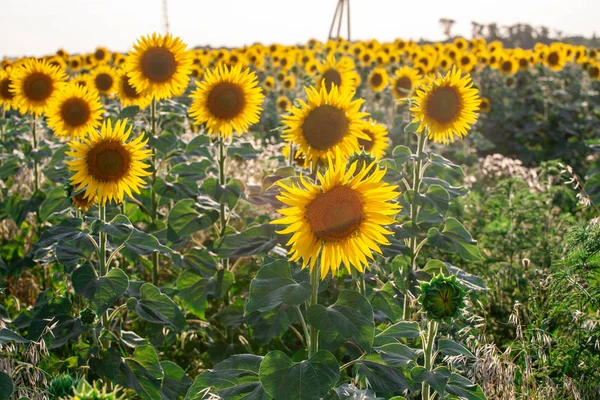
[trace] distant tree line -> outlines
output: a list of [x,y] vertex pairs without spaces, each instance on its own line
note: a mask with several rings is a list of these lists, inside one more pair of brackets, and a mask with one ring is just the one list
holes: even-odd
[[[525,49],[532,48],[537,42],[548,44],[554,41],[560,41],[576,45],[584,45],[588,47],[596,48],[600,47],[600,39],[594,34],[592,38],[588,38],[581,36],[565,36],[563,32],[559,30],[549,28],[544,26],[534,27],[528,24],[519,23],[514,25],[500,26],[496,23],[482,24],[475,22],[471,22],[472,28],[472,38],[485,38],[488,42],[497,40],[502,42],[506,48],[520,47]],[[443,33],[447,40],[452,40],[456,37],[452,32],[456,20],[442,18],[439,22]]]

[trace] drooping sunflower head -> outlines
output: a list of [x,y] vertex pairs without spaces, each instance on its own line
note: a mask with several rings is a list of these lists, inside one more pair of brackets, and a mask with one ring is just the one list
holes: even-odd
[[53,96],[64,86],[66,77],[58,67],[51,66],[45,61],[40,61],[36,59],[30,59],[23,62],[20,66],[15,69],[11,75],[12,82],[10,88],[11,91],[14,95],[14,108],[18,108],[22,115],[30,113],[36,115],[40,115],[45,111]]
[[100,204],[104,205],[107,201],[122,202],[126,194],[133,198],[133,192],[138,193],[144,182],[142,178],[151,174],[147,169],[151,166],[142,162],[151,156],[151,151],[143,149],[148,139],[144,140],[142,135],[132,141],[127,142],[132,130],[132,125],[127,130],[127,119],[115,121],[114,129],[110,120],[105,121],[100,132],[94,131],[80,141],[72,140],[69,144],[71,150],[65,153],[74,159],[66,162],[69,169],[75,174],[69,179],[77,192],[85,189],[84,197],[89,198],[97,197]]
[[125,68],[130,78],[131,82],[138,92],[145,93],[157,99],[169,98],[183,92],[188,85],[192,64],[192,54],[186,50],[186,45],[180,38],[167,34],[163,36],[155,33],[151,36],[144,36],[137,41],[125,64]]
[[414,91],[418,86],[422,78],[418,70],[411,68],[407,66],[403,66],[397,70],[395,76],[392,80],[391,85],[392,93],[395,99],[402,99],[411,96]]
[[54,133],[58,136],[72,138],[80,138],[84,137],[91,131],[99,127],[103,112],[103,108],[98,95],[96,91],[88,91],[88,89],[80,86],[76,82],[71,82],[56,94],[50,103],[47,110],[47,118],[48,126],[53,129]]
[[131,82],[131,78],[123,71],[119,71],[117,77],[117,95],[123,107],[136,106],[140,107],[140,109],[143,109],[152,103],[152,99],[150,96],[139,93],[136,89]]
[[444,76],[438,75],[437,79],[433,80],[428,84],[421,86],[417,91],[414,99],[415,107],[411,108],[414,118],[413,122],[420,122],[419,132],[427,129],[429,139],[446,144],[455,140],[455,136],[461,138],[465,136],[470,128],[477,120],[480,101],[477,89],[473,88],[473,83],[469,74],[461,77],[461,70],[454,68]]
[[421,289],[422,293],[419,300],[429,319],[440,321],[447,320],[458,317],[465,304],[466,291],[461,284],[456,281],[456,276],[446,277],[440,274],[427,283],[422,284]]
[[14,103],[15,98],[15,94],[10,89],[12,83],[12,79],[11,75],[12,73],[12,69],[10,66],[5,69],[0,69],[0,105],[4,106],[6,110],[10,110]]
[[242,71],[240,64],[231,68],[221,65],[212,70],[206,70],[203,82],[196,83],[198,87],[191,95],[193,101],[189,112],[197,124],[205,123],[209,134],[218,134],[224,137],[231,137],[234,131],[240,135],[248,130],[249,126],[258,122],[260,118],[261,106],[264,96],[258,82],[256,74],[248,69]]
[[322,86],[329,90],[334,86],[337,86],[340,92],[351,91],[355,89],[355,77],[356,73],[352,64],[341,60],[337,61],[334,55],[331,54],[317,67],[318,71],[314,80],[318,91]]
[[389,77],[387,72],[384,68],[378,67],[380,68],[374,68],[369,75],[368,80],[370,88],[375,92],[379,92],[383,91],[389,82]]
[[277,108],[281,111],[286,111],[291,105],[291,103],[288,97],[286,96],[282,96],[278,97],[276,102]]
[[117,86],[117,73],[116,69],[107,65],[102,64],[93,69],[90,75],[90,83],[92,87],[101,94],[107,96],[112,94],[116,92]]
[[383,158],[389,145],[388,140],[388,131],[384,124],[379,123],[372,119],[369,120],[365,121],[362,128],[362,132],[369,137],[369,140],[361,138],[358,139],[359,146],[362,150],[371,155],[377,160],[379,160]]
[[289,142],[294,143],[306,156],[307,162],[315,164],[319,159],[324,161],[337,154],[345,158],[359,150],[358,138],[369,139],[361,130],[362,124],[361,119],[368,114],[359,111],[363,100],[352,100],[353,92],[342,92],[334,85],[331,90],[327,90],[323,85],[319,91],[312,87],[305,88],[307,95],[307,103],[299,100],[300,107],[293,107],[289,109],[290,114],[283,117],[283,122],[287,127],[281,136]]
[[349,273],[353,267],[361,273],[368,265],[367,257],[373,259],[373,252],[382,254],[380,246],[390,244],[385,236],[393,233],[384,227],[395,222],[394,215],[400,211],[400,205],[390,202],[400,194],[396,191],[397,186],[392,186],[382,181],[386,171],[378,168],[375,162],[361,168],[356,161],[348,166],[342,157],[336,157],[334,161],[329,158],[329,167],[325,174],[317,173],[319,185],[301,177],[299,186],[279,184],[282,190],[278,199],[289,207],[279,210],[283,217],[271,223],[288,226],[277,233],[293,235],[287,243],[290,247],[289,256],[291,261],[302,260],[302,267],[310,266],[310,271],[314,268],[320,253],[320,276],[323,280],[330,271],[334,276],[343,264]]
[[85,191],[81,191],[70,196],[74,206],[79,209],[83,212],[87,212],[90,207],[97,203],[97,196],[95,195],[88,197],[85,196]]

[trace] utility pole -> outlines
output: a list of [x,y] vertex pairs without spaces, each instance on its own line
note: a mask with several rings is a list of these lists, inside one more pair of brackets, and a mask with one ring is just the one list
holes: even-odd
[[[346,12],[347,26],[347,40],[350,41],[351,39],[350,11],[350,0],[338,0],[338,2],[332,21],[330,28],[329,35],[329,39],[340,38],[342,24],[344,16],[344,12]],[[335,37],[334,35],[334,30],[337,26]]]
[[167,0],[162,0],[162,8],[163,20],[165,31],[165,33],[169,33],[169,24],[168,15]]

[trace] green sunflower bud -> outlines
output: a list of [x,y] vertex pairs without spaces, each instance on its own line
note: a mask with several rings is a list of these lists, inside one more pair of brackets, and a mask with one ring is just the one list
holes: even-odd
[[87,308],[80,313],[80,318],[84,325],[89,325],[94,323],[96,317],[96,313],[90,308]]
[[462,285],[457,282],[456,276],[446,277],[440,274],[427,283],[422,284],[421,289],[422,293],[419,299],[428,318],[439,321],[458,317],[462,308],[465,306],[464,300],[466,292]]
[[[373,162],[377,160],[369,153],[367,153],[362,149],[361,152],[353,154],[349,159],[349,165],[354,164],[352,163],[357,162],[357,167],[354,173],[355,176],[361,171],[363,167],[368,167]],[[369,172],[367,176],[371,175],[373,171],[377,169],[377,166]]]
[[47,392],[50,399],[58,399],[72,394],[74,387],[77,383],[77,380],[71,376],[67,374],[61,374],[61,375],[54,377],[51,381]]

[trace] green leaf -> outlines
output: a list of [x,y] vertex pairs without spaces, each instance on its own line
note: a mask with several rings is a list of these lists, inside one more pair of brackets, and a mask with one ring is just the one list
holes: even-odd
[[190,199],[186,199],[178,202],[169,212],[168,221],[169,237],[171,241],[176,241],[183,237],[188,236],[212,226],[219,216],[212,212],[201,214],[196,210],[196,203]]
[[72,283],[76,293],[90,300],[95,306],[96,315],[100,315],[106,311],[121,296],[126,292],[129,286],[129,281],[127,275],[121,270],[117,268],[113,268],[104,277],[98,277],[95,270],[90,264],[86,263],[73,272],[72,277]]
[[57,224],[43,232],[35,246],[38,249],[50,246],[57,242],[74,240],[85,235],[80,228],[82,220],[78,218],[68,218],[62,220]]
[[373,311],[371,306],[367,299],[359,293],[349,290],[342,290],[339,295],[336,303],[326,308],[324,306],[317,304],[310,306],[307,313],[308,322],[319,330],[326,332],[337,332],[346,340],[352,339],[362,348],[366,351],[370,351],[374,340],[374,334]]
[[236,180],[229,180],[224,187],[218,183],[217,179],[211,177],[204,180],[202,187],[205,193],[220,204],[225,204],[231,209],[236,205],[243,192],[241,184]]
[[0,179],[5,180],[12,176],[15,176],[19,168],[20,163],[18,158],[16,157],[11,157],[8,161],[4,161],[4,162],[0,167]]
[[164,373],[164,377],[160,391],[163,399],[172,400],[178,400],[182,397],[185,396],[192,383],[191,379],[187,376],[182,368],[176,364],[170,361],[163,361],[159,363],[161,368]]
[[219,270],[212,277],[207,278],[190,271],[183,271],[180,275],[177,281],[177,288],[179,291],[178,295],[190,309],[193,313],[204,319],[204,313],[207,299],[210,295],[214,298],[222,298],[232,285],[235,279],[234,275],[229,271]]
[[65,190],[61,187],[54,187],[48,194],[46,198],[40,207],[39,217],[42,221],[46,221],[51,215],[55,213],[59,213],[67,209],[72,204],[66,194]]
[[141,256],[152,254],[155,251],[165,254],[170,254],[171,250],[168,247],[161,245],[157,238],[134,227],[130,220],[124,215],[121,214],[116,216],[109,222],[104,222],[97,220],[92,227],[94,233],[102,232],[106,232],[110,243],[116,246],[124,245],[127,250],[136,255]]
[[418,352],[405,345],[401,343],[390,343],[379,347],[375,349],[380,355],[382,359],[388,366],[393,367],[402,367],[407,365],[411,363],[416,363]]
[[339,365],[335,357],[328,351],[320,350],[309,359],[298,363],[293,362],[286,354],[280,351],[271,351],[266,355],[261,363],[259,377],[264,390],[275,399],[298,400],[320,400],[335,385],[339,378]]
[[246,312],[260,311],[264,312],[275,308],[282,304],[294,306],[299,305],[306,301],[310,298],[312,291],[310,283],[306,282],[298,282],[292,278],[290,264],[284,260],[277,260],[262,267],[250,284],[250,292],[246,306]]
[[156,150],[158,154],[164,157],[172,151],[177,149],[179,141],[178,137],[172,132],[167,130],[163,130],[159,136],[154,138],[150,141],[149,145]]
[[210,145],[211,141],[210,137],[207,135],[196,135],[186,146],[184,153],[184,155],[196,154],[197,155],[202,154],[197,151],[200,149],[205,148]]
[[392,337],[409,338],[407,339],[418,338],[420,335],[420,331],[418,323],[416,322],[401,321],[388,327],[383,331],[376,336],[381,337],[388,336]]
[[22,337],[18,334],[17,333],[5,328],[2,329],[0,329],[0,345],[3,345],[7,343],[12,342],[23,344],[27,344],[31,341]]
[[177,330],[180,331],[187,327],[187,323],[184,315],[175,303],[167,295],[162,293],[157,287],[149,283],[145,283],[140,287],[141,299],[131,298],[127,301],[128,308],[136,312],[141,319],[152,323],[171,326]]
[[237,142],[235,147],[229,147],[227,150],[227,156],[235,156],[240,158],[244,160],[256,159],[261,152],[262,151],[258,149],[254,149],[251,143],[247,142],[242,142],[238,143]]
[[452,199],[466,195],[470,191],[463,187],[456,187],[452,186],[447,182],[441,179],[432,177],[425,177],[421,180],[423,184],[430,186],[435,184],[443,187],[450,195],[451,199]]
[[428,156],[432,165],[440,167],[451,170],[461,176],[465,176],[461,166],[455,164],[451,161],[438,154],[432,153]]
[[264,224],[253,227],[241,233],[227,236],[223,238],[215,244],[215,250],[220,257],[227,258],[237,258],[266,253],[277,245],[277,239],[274,225]]
[[253,400],[268,399],[259,381],[259,370],[263,357],[250,354],[241,354],[235,355],[216,365],[212,370],[208,370],[199,375],[189,389],[184,400],[196,400],[202,398],[201,394],[205,393],[205,389],[211,387],[223,400]]
[[472,382],[458,374],[452,373],[448,380],[445,388],[447,393],[456,396],[470,400],[487,400],[487,399],[480,386],[472,383]]
[[477,261],[483,259],[480,253],[475,240],[473,240],[470,234],[459,221],[452,217],[447,219],[445,226],[441,233],[438,228],[431,228],[428,232],[428,240],[430,244],[444,252],[451,253],[458,253],[465,261]]
[[371,361],[362,360],[359,364],[357,374],[361,381],[368,381],[370,388],[379,394],[384,393],[390,394],[401,393],[411,387],[406,377],[397,369]]
[[173,259],[176,264],[182,268],[190,270],[208,278],[214,275],[217,270],[217,260],[205,249],[197,247],[196,246],[183,255],[176,253],[173,254]]
[[438,349],[442,354],[452,356],[457,356],[462,355],[471,358],[476,358],[470,351],[460,344],[450,339],[438,339]]
[[444,395],[446,385],[451,373],[447,368],[442,366],[436,368],[432,371],[428,370],[421,366],[415,366],[411,371],[411,377],[414,381],[419,382],[427,382],[436,392],[442,396]]
[[123,108],[120,112],[118,116],[118,119],[131,118],[135,117],[139,112],[141,107],[133,105],[135,106],[131,106]]
[[8,400],[11,396],[14,390],[14,384],[10,376],[4,372],[0,371],[0,400]]
[[414,158],[414,156],[411,150],[411,149],[406,146],[400,145],[401,146],[396,146],[393,150],[392,155],[397,167],[405,166],[404,165],[405,163],[410,160]]

